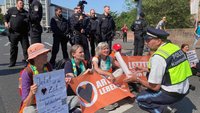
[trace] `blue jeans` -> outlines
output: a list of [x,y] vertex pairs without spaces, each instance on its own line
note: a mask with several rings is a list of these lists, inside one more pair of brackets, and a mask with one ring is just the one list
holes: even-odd
[[142,109],[151,113],[162,113],[162,111],[168,106],[166,105],[170,105],[176,102],[181,100],[186,94],[180,94],[180,96],[174,96],[170,95],[167,93],[163,91],[159,91],[157,92],[150,90],[145,90],[143,91],[137,96],[136,101],[137,102],[139,107]]

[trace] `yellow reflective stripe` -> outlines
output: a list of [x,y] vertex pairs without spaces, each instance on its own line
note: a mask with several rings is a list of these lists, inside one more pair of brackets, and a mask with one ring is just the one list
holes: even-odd
[[178,65],[174,67],[169,69],[170,77],[172,86],[174,84],[175,84],[179,83],[183,81],[187,78],[192,75],[191,69],[190,68],[189,63],[187,60]]

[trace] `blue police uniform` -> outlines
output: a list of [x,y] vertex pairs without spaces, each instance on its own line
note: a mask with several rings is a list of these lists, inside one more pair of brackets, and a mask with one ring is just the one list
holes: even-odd
[[59,50],[59,45],[61,44],[63,54],[63,58],[66,59],[68,59],[68,55],[67,48],[68,37],[66,35],[69,33],[70,25],[69,21],[66,19],[61,15],[62,16],[54,16],[51,20],[51,21],[50,25],[53,32],[53,40],[52,55],[50,61],[50,62],[54,67],[55,63],[56,56]]
[[144,38],[146,31],[147,23],[144,18],[145,14],[144,16],[144,13],[140,13],[140,18],[135,21],[131,26],[131,29],[134,33],[134,45],[133,43],[134,47],[134,56],[142,56],[143,52],[144,44]]
[[24,59],[28,59],[27,50],[29,46],[28,35],[29,24],[28,26],[28,18],[27,16],[28,12],[26,10],[22,9],[23,10],[19,10],[15,7],[11,7],[13,8],[8,9],[7,14],[6,13],[4,21],[10,24],[9,33],[9,41],[11,42],[10,47],[10,63],[9,67],[11,67],[15,66],[17,58],[18,50],[18,42],[20,42],[22,46],[23,51]]
[[30,32],[31,44],[36,43],[41,43],[41,35],[43,30],[42,29],[42,25],[41,27],[40,23],[42,19],[42,15],[43,13],[42,4],[37,0],[30,0],[29,3],[30,1],[29,6],[29,16]]

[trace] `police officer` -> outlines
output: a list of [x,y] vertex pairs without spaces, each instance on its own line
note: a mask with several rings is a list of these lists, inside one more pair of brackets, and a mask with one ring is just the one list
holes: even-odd
[[109,49],[111,50],[112,43],[113,37],[115,33],[115,27],[116,29],[115,23],[111,15],[110,14],[110,6],[106,6],[108,5],[104,6],[104,14],[100,16],[100,24],[101,38],[101,42],[107,42],[109,45]]
[[97,46],[97,45],[100,41],[99,37],[100,39],[100,32],[99,21],[97,17],[96,16],[95,10],[93,9],[91,9],[90,12],[89,23],[87,28],[89,32],[89,37],[91,49],[91,55],[94,56],[95,56],[95,46]]
[[42,4],[37,0],[29,0],[29,16],[30,32],[31,44],[36,43],[41,43],[42,25],[41,27],[40,23],[42,19],[42,15],[43,13]]
[[84,49],[85,59],[88,60],[90,59],[90,55],[88,42],[87,37],[88,31],[86,30],[88,23],[88,17],[84,14],[83,13],[84,7],[83,9],[84,5],[80,3],[82,1],[80,1],[77,7],[76,6],[77,12],[78,13],[73,14],[70,19],[70,21],[71,29],[73,33],[73,37],[71,38],[73,41],[72,40],[73,44],[80,44]]
[[67,35],[69,32],[70,27],[69,22],[69,21],[62,16],[62,8],[59,7],[55,9],[55,15],[51,20],[51,24],[50,22],[51,29],[53,33],[53,40],[52,55],[50,61],[50,62],[54,67],[55,63],[56,56],[59,50],[59,44],[61,43],[62,50],[63,54],[63,58],[66,59],[68,59],[68,55],[67,48],[68,37]]
[[146,32],[147,23],[144,18],[145,16],[143,12],[141,12],[140,15],[139,19],[138,19],[132,24],[131,29],[134,33],[134,56],[142,56],[143,52],[144,44],[144,36]]
[[23,0],[17,0],[16,5],[16,7],[11,7],[13,8],[8,9],[7,14],[5,16],[5,27],[8,29],[9,33],[9,40],[11,44],[10,45],[10,62],[9,67],[11,67],[15,66],[17,58],[18,50],[18,43],[20,40],[20,44],[21,42],[24,58],[25,59],[29,58],[28,57],[27,54],[27,50],[29,46],[28,35],[29,28],[28,21],[28,16],[27,18],[28,13],[24,8],[24,4]]
[[167,41],[167,37],[169,34],[163,30],[152,28],[148,28],[147,31],[147,37],[145,37],[145,42],[146,40],[147,45],[151,50],[155,51],[150,59],[148,69],[146,68],[137,67],[136,70],[139,72],[149,72],[148,79],[147,81],[145,80],[140,79],[137,75],[131,75],[133,76],[125,81],[128,81],[137,82],[141,84],[147,88],[147,90],[145,90],[140,93],[139,94],[136,99],[140,108],[148,112],[153,113],[175,113],[176,109],[172,109],[169,105],[173,104],[182,99],[187,95],[189,88],[189,82],[188,78],[193,75],[192,74],[191,70],[190,65],[186,56],[182,50],[176,45]]

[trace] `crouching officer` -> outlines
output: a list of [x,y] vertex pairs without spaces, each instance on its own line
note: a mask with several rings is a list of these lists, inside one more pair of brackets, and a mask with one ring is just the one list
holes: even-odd
[[25,59],[29,58],[28,57],[27,54],[27,50],[29,46],[28,35],[29,27],[28,23],[28,19],[27,15],[28,13],[24,8],[24,4],[23,0],[17,0],[16,5],[16,7],[11,7],[13,8],[8,9],[7,14],[5,16],[5,27],[8,29],[9,33],[9,40],[11,44],[10,45],[10,62],[9,67],[11,67],[15,66],[17,58],[18,52],[18,43],[20,40],[20,44],[21,42],[24,58]]
[[176,109],[172,109],[169,105],[173,104],[178,101],[179,101],[184,98],[187,94],[189,89],[189,82],[188,78],[193,75],[192,74],[191,70],[190,65],[186,56],[181,49],[177,45],[173,44],[168,41],[167,40],[168,33],[162,30],[153,28],[148,28],[147,31],[147,37],[145,37],[145,42],[146,40],[147,45],[151,50],[155,51],[150,60],[148,68],[150,69],[145,68],[137,67],[138,72],[149,72],[148,79],[148,81],[140,79],[137,75],[131,75],[133,76],[125,81],[128,81],[137,82],[141,84],[147,88],[147,89],[138,94],[138,95],[136,99],[140,108],[151,113],[175,113]]
[[40,23],[42,19],[42,15],[43,13],[42,4],[37,0],[29,0],[29,16],[30,32],[31,44],[36,43],[41,43],[42,25],[41,27]]
[[69,21],[62,16],[62,8],[59,7],[55,9],[55,15],[51,20],[51,24],[50,22],[51,29],[53,33],[53,40],[52,55],[50,61],[50,62],[54,67],[55,63],[56,56],[59,50],[59,46],[61,42],[61,45],[63,54],[63,58],[66,59],[68,59],[67,45],[68,39],[67,34],[69,33],[69,29],[70,25],[69,26]]

